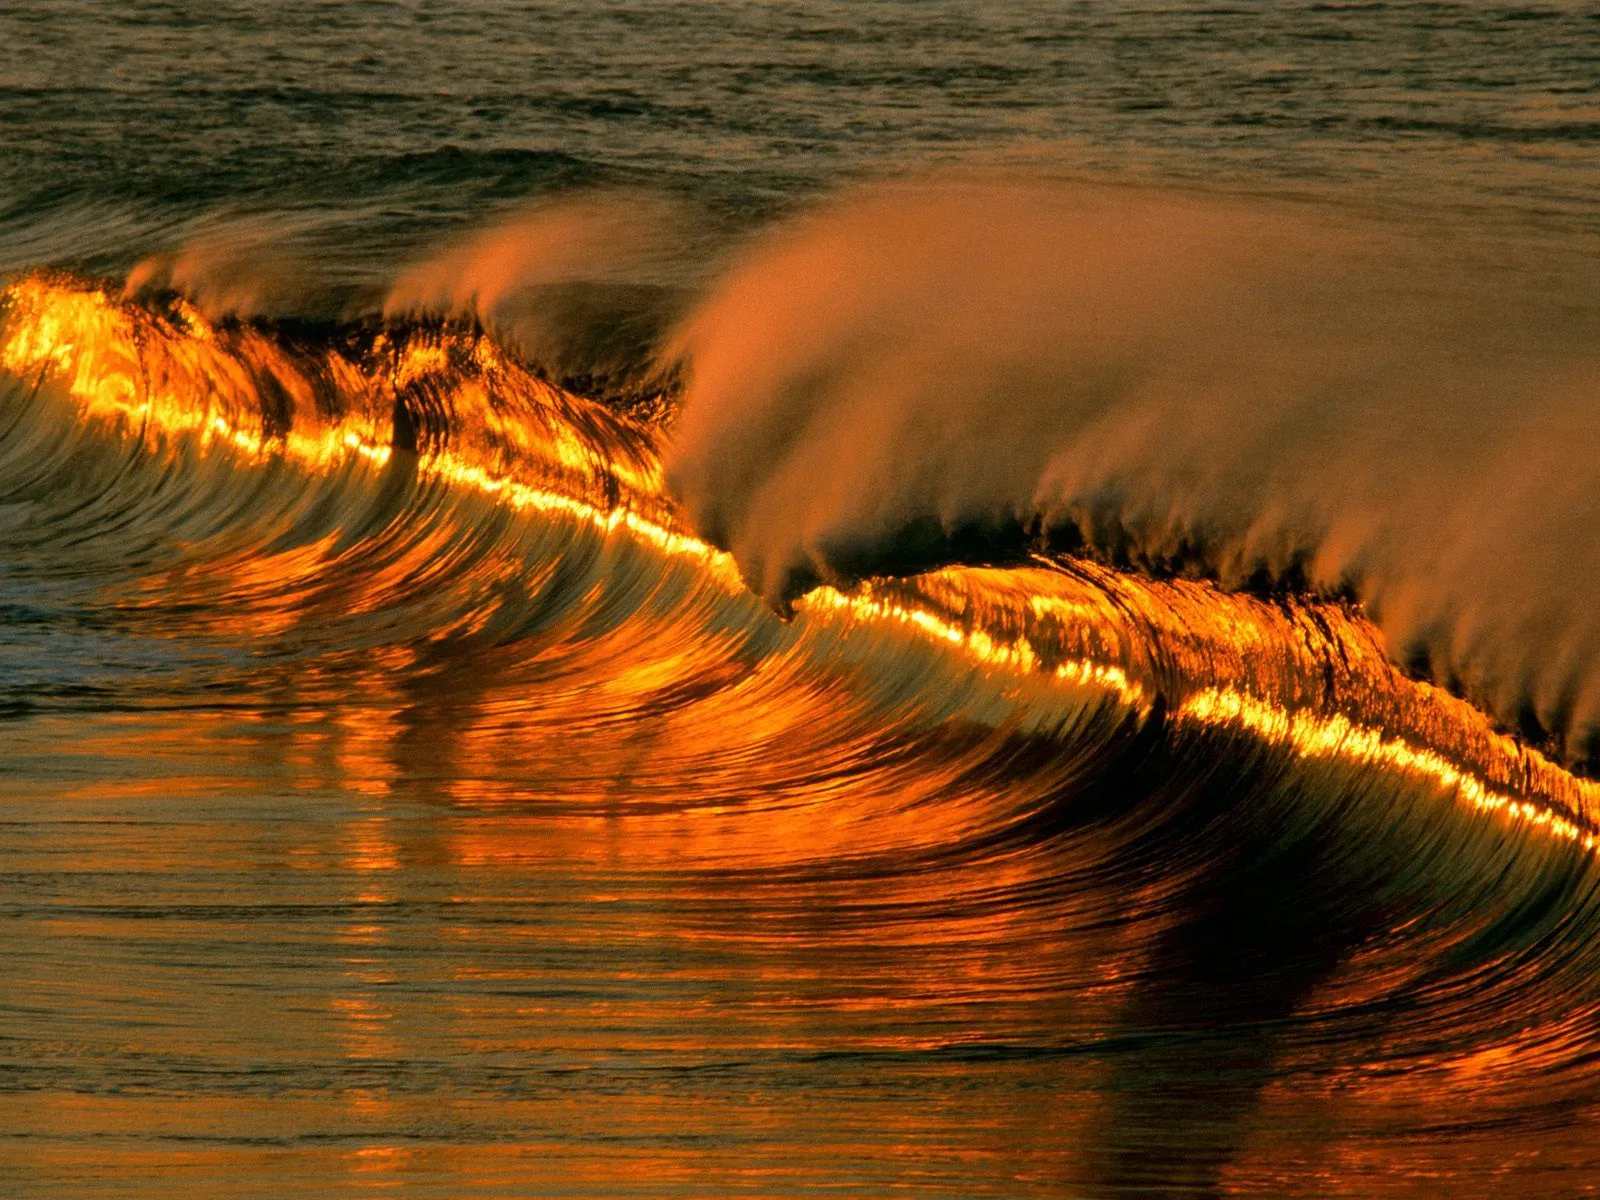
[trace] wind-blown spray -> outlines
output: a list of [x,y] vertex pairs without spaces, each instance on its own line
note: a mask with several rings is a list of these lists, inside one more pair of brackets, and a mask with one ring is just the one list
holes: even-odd
[[697,529],[735,555],[752,586],[780,605],[817,579],[838,581],[919,557],[938,558],[975,531],[990,545],[1022,531],[1045,531],[1054,544],[1146,570],[1210,576],[1227,586],[1288,585],[1359,595],[1381,626],[1395,657],[1473,695],[1508,722],[1550,734],[1573,755],[1591,754],[1600,711],[1600,617],[1588,597],[1600,581],[1600,429],[1591,417],[1600,379],[1600,293],[1578,267],[1543,266],[1522,246],[1514,280],[1493,249],[1296,205],[966,177],[876,186],[838,197],[756,240],[679,327],[668,352],[688,370],[683,412],[667,456],[668,479]]

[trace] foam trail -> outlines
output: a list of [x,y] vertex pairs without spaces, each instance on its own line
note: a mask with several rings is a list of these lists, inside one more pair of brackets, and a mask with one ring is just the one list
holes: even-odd
[[424,319],[487,330],[547,375],[588,391],[612,395],[663,390],[651,372],[658,341],[713,270],[729,235],[708,215],[662,193],[639,190],[585,190],[481,216],[467,228],[421,240],[393,239],[318,211],[210,211],[184,224],[176,238],[137,261],[127,273],[124,297],[159,304],[174,292],[210,320],[309,320],[321,325]]
[[396,273],[382,305],[385,317],[443,316],[473,320],[553,374],[581,386],[610,390],[625,387],[646,370],[662,331],[680,315],[684,297],[701,279],[717,252],[703,213],[697,221],[684,205],[656,192],[587,192],[528,206],[491,221],[468,235],[425,253]]
[[684,410],[667,457],[668,480],[701,533],[732,551],[752,586],[780,605],[817,579],[834,581],[944,553],[973,531],[1001,546],[1031,529],[1115,563],[1215,577],[1228,586],[1277,583],[1359,594],[1381,626],[1394,658],[1428,670],[1574,758],[1593,754],[1600,717],[1600,617],[1588,597],[1600,583],[1600,548],[1590,534],[1600,513],[1600,434],[1590,416],[1600,374],[1600,305],[1592,270],[1558,262],[1562,249],[1403,229],[1307,206],[966,176],[873,186],[837,198],[755,241],[677,330],[670,352],[688,368]]
[[188,224],[177,243],[141,259],[127,273],[124,294],[130,298],[152,298],[175,290],[210,319],[266,317],[313,317],[327,319],[342,315],[360,291],[349,263],[336,248],[340,233],[324,215],[305,212],[212,212]]

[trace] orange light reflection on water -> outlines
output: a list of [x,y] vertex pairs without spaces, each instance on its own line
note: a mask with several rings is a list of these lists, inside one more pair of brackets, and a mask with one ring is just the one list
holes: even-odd
[[[1081,575],[1121,593],[1181,642],[1185,634],[1195,645],[1187,661],[1195,688],[1174,710],[1180,721],[1247,732],[1311,757],[1333,757],[1422,777],[1479,811],[1594,850],[1600,788],[1572,776],[1498,734],[1464,704],[1404,679],[1375,652],[1357,674],[1397,699],[1378,707],[1388,726],[1415,724],[1419,732],[1487,763],[1486,780],[1459,759],[1377,731],[1338,711],[1318,714],[1313,697],[1288,693],[1252,673],[1260,644],[1290,644],[1253,603],[1211,595],[1199,606],[1193,585],[1143,583],[1084,565]],[[394,453],[380,419],[355,411],[313,433],[266,429],[247,377],[237,357],[220,349],[216,332],[194,308],[177,301],[168,327],[95,289],[33,277],[11,285],[4,294],[7,317],[0,366],[24,378],[55,377],[91,417],[113,416],[142,429],[154,424],[168,434],[199,433],[203,446],[217,441],[250,458],[284,458],[323,473],[352,456],[381,468]],[[1133,639],[1115,631],[1104,607],[1064,594],[1054,573],[949,569],[893,596],[866,582],[851,593],[823,586],[802,600],[801,621],[840,617],[850,622],[903,627],[991,671],[1030,676],[1043,672],[1076,689],[1093,689],[1142,714],[1162,681],[1145,680],[1114,657]],[[510,508],[580,521],[608,537],[620,533],[666,557],[690,560],[730,593],[743,588],[730,556],[626,502],[608,506],[529,482],[445,448],[418,459],[420,476],[474,491]],[[998,598],[1041,623],[1101,626],[1083,645],[1105,653],[1044,662],[1027,634],[985,628],[982,617]],[[526,461],[551,460],[570,478],[589,478],[595,469],[593,452],[557,420],[530,425],[500,421],[500,438],[514,441]],[[394,387],[447,370],[453,358],[442,343],[405,346],[391,370]],[[659,465],[606,464],[638,495],[659,496]],[[376,393],[386,385],[335,356],[353,391]],[[504,366],[493,345],[480,338],[471,342],[470,360],[488,372]],[[477,411],[493,412],[477,375],[462,380],[464,404],[478,394]],[[140,346],[158,334],[167,352],[153,373]],[[298,376],[288,363],[270,361],[257,368],[291,384]],[[955,594],[969,618],[955,621],[940,612]],[[1373,632],[1366,626],[1343,649],[1371,644]],[[266,339],[254,334],[241,344],[268,355]],[[1208,685],[1205,675],[1221,661],[1224,678]],[[379,605],[385,592],[380,579],[367,593]],[[217,393],[218,381],[232,381],[235,397]],[[315,570],[316,556],[304,553],[301,570]],[[1524,784],[1525,795],[1511,796],[1505,784]],[[426,555],[413,547],[413,565]]]

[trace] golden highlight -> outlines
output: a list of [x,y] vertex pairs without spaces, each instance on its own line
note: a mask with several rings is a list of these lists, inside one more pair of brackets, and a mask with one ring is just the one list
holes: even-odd
[[[66,395],[89,422],[109,424],[137,438],[182,436],[246,459],[282,458],[311,473],[354,463],[389,471],[405,456],[420,479],[478,494],[511,509],[574,522],[670,559],[686,561],[730,596],[743,592],[736,560],[687,530],[663,495],[653,433],[527,375],[481,334],[395,331],[376,335],[361,355],[329,349],[308,361],[256,327],[218,327],[181,302],[163,316],[69,279],[37,276],[7,288],[0,368]],[[1043,559],[1012,569],[951,567],[907,578],[866,580],[850,588],[819,587],[799,601],[797,623],[894,628],[989,675],[1094,698],[1139,725],[1162,709],[1173,728],[1244,733],[1308,759],[1330,759],[1411,778],[1477,812],[1593,851],[1600,822],[1600,786],[1578,779],[1492,727],[1478,711],[1434,687],[1406,679],[1386,660],[1383,637],[1356,609],[1335,602],[1261,600],[1196,581],[1158,581],[1080,561]],[[411,390],[424,382],[446,398],[457,436],[403,448],[395,418]],[[292,422],[261,406],[259,386],[271,377],[295,405]],[[317,390],[334,379],[345,406],[336,412]]]

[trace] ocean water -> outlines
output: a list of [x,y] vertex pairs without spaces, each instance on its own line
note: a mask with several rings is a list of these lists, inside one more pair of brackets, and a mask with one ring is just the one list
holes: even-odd
[[1589,601],[1599,583],[1600,11],[1572,3],[461,4],[0,3],[0,1194],[21,1196],[852,1197],[1580,1196],[1600,1192],[1600,626]]

